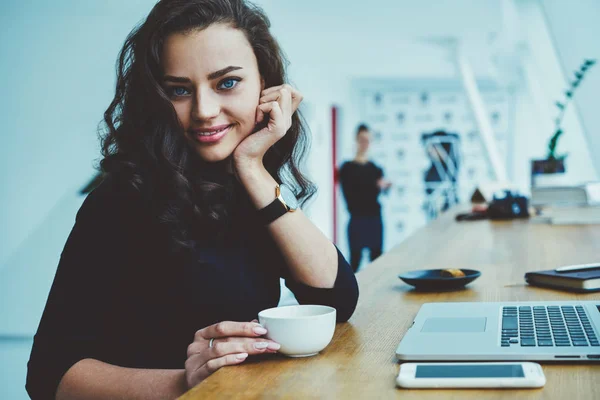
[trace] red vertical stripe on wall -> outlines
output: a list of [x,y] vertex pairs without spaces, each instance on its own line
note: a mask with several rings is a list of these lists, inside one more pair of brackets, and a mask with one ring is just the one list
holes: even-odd
[[333,229],[333,242],[337,244],[337,181],[338,179],[337,162],[337,107],[332,105],[331,110],[331,124],[332,146],[332,191]]

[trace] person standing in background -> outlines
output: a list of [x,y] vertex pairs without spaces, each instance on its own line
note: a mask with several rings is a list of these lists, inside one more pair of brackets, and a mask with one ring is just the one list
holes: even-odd
[[374,260],[382,253],[383,239],[383,226],[381,214],[381,206],[377,198],[382,191],[386,191],[391,186],[391,182],[385,179],[383,170],[367,158],[371,137],[369,129],[364,123],[358,127],[356,135],[357,149],[355,159],[345,162],[340,169],[340,182],[343,194],[346,201],[350,217],[348,228],[348,237],[350,252],[350,263],[353,270],[357,272],[361,261],[363,248],[368,248],[370,253],[370,261]]

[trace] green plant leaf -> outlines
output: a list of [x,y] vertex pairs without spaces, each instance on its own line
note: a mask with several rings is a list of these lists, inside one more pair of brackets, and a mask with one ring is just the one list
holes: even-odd
[[557,144],[558,140],[562,133],[562,129],[557,129],[553,136],[551,138],[548,143],[548,154],[547,158],[550,159],[555,159],[555,151]]
[[[560,126],[564,115],[564,111],[568,105],[569,101],[574,95],[576,89],[581,83],[587,70],[596,63],[596,59],[584,59],[578,71],[573,71],[576,79],[570,83],[569,89],[564,92],[566,98],[562,101],[556,101],[555,104],[561,111],[555,120],[556,130],[548,143],[548,159],[555,159],[555,150],[559,139],[563,132]],[[564,154],[559,157],[562,159],[567,156]]]

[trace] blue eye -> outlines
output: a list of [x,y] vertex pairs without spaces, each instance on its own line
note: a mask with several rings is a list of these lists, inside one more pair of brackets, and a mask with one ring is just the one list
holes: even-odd
[[233,89],[239,82],[242,79],[236,78],[227,78],[219,83],[218,88],[218,89],[227,90]]
[[171,89],[171,93],[172,95],[177,97],[184,96],[186,95],[187,89],[186,89],[182,87],[174,87]]

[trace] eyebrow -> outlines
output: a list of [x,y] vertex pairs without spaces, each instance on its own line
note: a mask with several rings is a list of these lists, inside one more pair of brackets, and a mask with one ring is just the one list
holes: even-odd
[[[242,69],[242,67],[236,66],[229,66],[220,70],[213,72],[208,75],[208,79],[211,80],[218,78],[225,75],[230,72]],[[168,75],[163,76],[163,81],[167,82],[184,83],[189,83],[192,81],[188,78],[184,77],[179,77]]]

